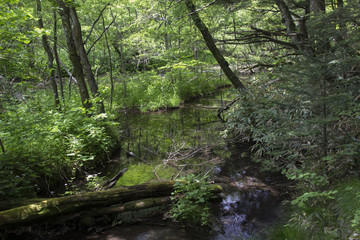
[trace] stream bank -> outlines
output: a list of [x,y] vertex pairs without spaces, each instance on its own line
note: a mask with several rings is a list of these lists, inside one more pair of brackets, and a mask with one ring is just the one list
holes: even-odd
[[[187,226],[180,224],[175,224],[167,219],[161,214],[155,214],[139,221],[135,221],[127,224],[121,223],[109,228],[102,228],[80,231],[74,231],[63,236],[56,238],[56,240],[88,240],[92,239],[96,240],[105,239],[117,240],[134,239],[140,240],[145,239],[167,239],[171,240],[194,239],[206,240],[251,239],[266,239],[266,231],[268,227],[281,220],[283,212],[281,202],[286,196],[286,190],[277,186],[283,186],[285,180],[281,175],[261,172],[256,164],[250,161],[250,155],[249,146],[232,146],[231,150],[231,155],[226,158],[224,162],[215,166],[212,171],[210,178],[214,183],[222,186],[223,190],[218,200],[212,204],[214,219],[213,231],[209,232],[202,232],[196,227]],[[208,171],[209,166],[205,166],[204,171]]]
[[[261,234],[267,226],[277,221],[282,212],[280,203],[283,198],[282,189],[277,188],[277,183],[284,181],[277,175],[261,172],[259,167],[250,160],[251,153],[247,144],[233,145],[226,143],[219,134],[223,127],[216,115],[218,108],[224,105],[227,93],[223,92],[219,95],[205,98],[171,111],[141,114],[128,112],[121,113],[119,117],[120,126],[119,130],[123,138],[121,149],[114,157],[106,173],[110,177],[125,167],[132,166],[152,166],[156,169],[167,167],[173,168],[174,172],[168,177],[173,178],[191,173],[208,173],[210,180],[221,185],[224,190],[219,201],[213,204],[214,223],[212,232],[198,232],[193,228],[185,228],[181,225],[175,225],[168,220],[164,220],[162,215],[153,214],[129,225],[122,222],[107,222],[106,217],[96,218],[95,225],[84,222],[81,226],[73,228],[65,225],[57,230],[56,237],[50,233],[48,239],[64,240],[99,239],[214,239],[247,239],[252,236]],[[142,182],[157,181],[157,176],[150,171],[150,179],[141,178]],[[120,179],[128,181],[129,171]],[[45,236],[39,233],[39,240]],[[74,232],[64,233],[74,228]]]
[[[95,233],[75,232],[57,240],[86,239],[111,239],[115,240],[126,239],[204,239],[208,240],[227,239],[248,239],[254,236],[262,236],[268,227],[280,220],[283,210],[280,202],[285,198],[286,189],[277,187],[288,183],[280,174],[261,172],[259,166],[250,160],[251,153],[249,144],[234,145],[226,143],[219,135],[222,125],[216,116],[218,108],[224,105],[224,99],[226,99],[226,91],[220,95],[203,98],[177,109],[166,112],[141,114],[128,112],[121,115],[119,119],[123,138],[122,150],[114,159],[114,165],[110,168],[114,172],[130,164],[154,164],[160,166],[174,165],[180,174],[175,174],[171,177],[192,173],[208,173],[211,181],[222,186],[223,190],[221,197],[213,206],[213,210],[215,221],[212,232],[198,232],[193,228],[186,228],[181,225],[175,225],[161,216],[141,221],[135,224],[128,225],[122,224]],[[197,149],[203,149],[192,155],[191,150],[195,151]],[[132,156],[125,155],[131,151]],[[155,180],[155,175],[150,181]]]

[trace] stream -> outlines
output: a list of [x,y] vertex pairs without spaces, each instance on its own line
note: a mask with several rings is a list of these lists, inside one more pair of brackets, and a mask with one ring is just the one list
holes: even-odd
[[248,239],[254,236],[261,236],[269,225],[279,221],[282,211],[280,203],[283,198],[282,192],[274,186],[285,181],[279,175],[261,172],[256,164],[250,161],[250,153],[249,146],[243,145],[229,145],[221,138],[220,133],[222,126],[219,120],[216,116],[218,108],[226,103],[222,100],[228,98],[226,90],[217,95],[200,99],[174,110],[152,113],[142,113],[124,112],[120,113],[119,118],[123,139],[122,150],[113,156],[113,165],[109,174],[113,174],[128,164],[134,164],[140,160],[150,162],[173,158],[184,149],[202,149],[201,162],[187,159],[177,162],[181,166],[184,173],[202,172],[209,174],[211,180],[223,187],[223,191],[220,195],[220,199],[213,204],[213,211],[216,221],[212,233],[197,232],[161,219],[154,219],[131,225],[119,225],[93,233],[85,232],[72,232],[62,236],[57,240],[120,240],[167,239],[171,240],[190,239],[224,240],[229,239]]

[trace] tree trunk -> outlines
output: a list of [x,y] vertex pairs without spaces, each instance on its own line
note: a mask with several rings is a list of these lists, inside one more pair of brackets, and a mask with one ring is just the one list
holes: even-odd
[[[119,55],[121,60],[121,65],[120,72],[125,75],[126,73],[126,60],[123,51],[123,46],[121,43],[120,49],[116,42],[113,42],[113,46],[115,50]],[[123,86],[123,96],[122,94],[123,102],[126,95],[126,81],[124,76],[121,81]]]
[[[108,52],[109,59],[110,75],[110,81],[111,85],[110,94],[110,112],[112,109],[113,102],[114,84],[113,76],[112,65],[112,58],[110,49],[107,36],[107,33],[105,32],[105,41]],[[102,19],[104,31],[105,31],[106,31],[105,22],[103,15],[102,14]]]
[[[90,208],[94,208],[129,202],[142,199],[160,197],[170,196],[173,189],[174,181],[160,181],[162,182],[157,182],[138,185],[127,187],[120,187],[102,191],[85,193],[57,198],[52,198],[36,203],[0,212],[0,229],[7,228],[7,227],[24,225],[36,222],[47,221],[51,218],[57,219],[67,214],[84,211],[84,210],[89,211]],[[212,185],[212,192],[217,193],[221,192],[222,188],[218,185]]]
[[311,0],[311,10],[316,14],[320,13],[320,14],[325,12],[325,0]]
[[54,41],[53,50],[56,62],[58,75],[59,80],[60,92],[62,103],[63,104],[65,104],[65,99],[64,95],[63,82],[62,78],[60,62],[57,49],[57,17],[56,10],[53,11],[54,29]]
[[220,52],[216,45],[215,46],[214,40],[211,35],[206,25],[201,20],[199,15],[196,11],[195,5],[193,4],[192,0],[185,0],[185,3],[187,8],[191,15],[191,17],[197,27],[201,33],[204,39],[207,46],[225,74],[234,86],[238,89],[245,89],[245,86],[241,83],[239,79],[234,72],[230,69],[229,64]]
[[312,50],[307,44],[308,36],[306,26],[306,17],[301,17],[298,22],[299,22],[298,27],[295,25],[291,12],[289,8],[283,0],[275,0],[276,5],[279,7],[283,19],[284,19],[286,30],[286,32],[291,38],[292,43],[295,44],[298,49],[310,53],[312,52]]
[[[76,9],[72,6],[68,9],[70,9],[70,15],[72,22],[72,30],[76,48],[78,51],[81,63],[83,67],[83,70],[86,76],[92,94],[94,98],[96,98],[100,96],[99,92],[98,91],[98,86],[91,68],[90,62],[89,62],[87,54],[84,47],[82,38],[81,27],[76,11]],[[98,104],[100,109],[98,110],[102,113],[106,112],[105,111],[104,105],[102,101],[98,100],[96,100],[97,104]]]
[[74,74],[77,80],[81,98],[82,104],[86,109],[90,109],[92,105],[91,106],[90,98],[84,77],[83,68],[80,57],[77,53],[77,49],[75,44],[70,21],[70,8],[61,0],[56,0],[60,8],[60,15],[62,19],[62,23],[68,48],[69,57],[71,62],[73,66]]
[[[57,108],[61,108],[60,103],[58,92],[57,85],[55,78],[55,73],[53,63],[54,58],[48,40],[47,36],[44,34],[42,36],[42,43],[45,50],[48,56],[48,66],[51,84],[52,85],[54,101]],[[44,29],[44,26],[42,16],[41,0],[36,0],[37,5],[38,19],[38,24],[40,29]]]
[[1,139],[0,140],[0,146],[3,154],[5,154],[5,149]]

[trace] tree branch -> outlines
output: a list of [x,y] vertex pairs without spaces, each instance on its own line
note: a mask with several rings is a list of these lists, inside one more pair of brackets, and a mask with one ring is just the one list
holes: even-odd
[[191,15],[190,15],[194,23],[202,35],[207,47],[211,52],[213,56],[216,60],[223,71],[224,73],[234,86],[236,88],[239,90],[241,89],[245,89],[245,87],[241,82],[234,72],[233,72],[229,66],[229,64],[220,52],[216,45],[212,36],[209,30],[205,24],[204,24],[199,15],[196,11],[195,5],[193,4],[192,0],[186,0],[185,3],[188,10]]
[[88,56],[91,51],[93,47],[102,37],[105,33],[115,21],[115,16],[112,21],[108,26],[108,27],[105,28],[101,34],[94,42],[90,47],[86,53]]
[[[60,64],[65,70],[68,75],[72,81],[74,81],[77,85],[77,81],[76,79],[73,75],[65,65],[60,59],[59,57],[58,60]],[[53,53],[55,52],[53,48],[51,48],[51,49]]]
[[90,31],[87,36],[84,42],[82,43],[85,45],[90,36],[91,35],[94,28],[96,24],[99,20],[101,16],[107,7],[108,5],[109,7],[110,3],[107,3],[104,8],[103,8],[99,14],[99,15],[92,25]]
[[257,28],[253,26],[249,27],[256,32],[258,32],[268,36],[281,36],[288,37],[293,35],[291,34],[286,33],[278,32],[269,31]]
[[253,35],[248,35],[242,38],[232,39],[216,40],[217,42],[221,42],[225,44],[242,44],[259,43],[270,42],[268,41],[275,43],[285,46],[290,47],[294,49],[298,49],[297,45],[296,44],[280,40],[267,36],[255,34],[251,34]]
[[183,16],[176,19],[175,20],[175,21],[180,20],[185,17],[195,14],[198,14],[196,13],[210,6],[216,2],[218,0],[215,0],[206,5],[187,14]]

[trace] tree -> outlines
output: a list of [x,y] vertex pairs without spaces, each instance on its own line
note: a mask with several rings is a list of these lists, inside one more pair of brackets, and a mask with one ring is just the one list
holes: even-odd
[[225,74],[234,86],[234,87],[238,89],[242,89],[246,87],[241,83],[239,79],[234,72],[230,69],[229,64],[225,59],[215,44],[213,39],[208,29],[204,23],[202,21],[192,1],[193,0],[185,0],[185,3],[188,10],[195,24],[201,33],[207,46],[211,52]]
[[[87,78],[90,89],[92,93],[93,97],[97,98],[101,96],[100,95],[98,91],[98,87],[93,73],[91,67],[87,54],[85,50],[82,38],[81,27],[77,14],[76,10],[74,6],[70,5],[69,7],[72,26],[72,35],[74,39],[75,45],[81,61],[82,67],[83,65],[83,70]],[[105,111],[104,104],[98,99],[96,100],[99,105],[100,109],[98,110],[102,113],[106,112]]]
[[73,66],[74,74],[78,82],[78,85],[81,98],[82,105],[88,110],[92,106],[87,88],[83,71],[83,67],[80,56],[78,54],[78,50],[75,43],[75,39],[74,34],[72,28],[70,12],[70,7],[66,3],[61,0],[57,0],[57,3],[60,8],[59,11],[61,17],[67,45],[68,47],[68,52],[70,60]]
[[57,46],[58,42],[57,29],[57,16],[56,11],[54,8],[53,12],[54,30],[53,28],[54,34],[54,39],[53,50],[56,62],[57,68],[57,73],[59,78],[60,92],[61,98],[64,105],[65,103],[65,98],[64,93],[62,76],[61,71],[61,67],[60,60],[58,54]]
[[[58,93],[57,84],[55,78],[55,71],[53,63],[54,59],[53,53],[48,41],[47,35],[44,32],[42,35],[42,43],[48,57],[48,69],[51,83],[53,91],[54,100],[56,108],[60,108],[60,102]],[[40,29],[44,29],[44,27],[42,15],[41,0],[36,0],[37,5],[38,19],[38,24]]]
[[30,23],[33,18],[31,14],[31,9],[21,6],[21,2],[18,0],[13,0],[9,1],[1,0],[0,2],[1,6],[0,10],[0,73],[1,77],[0,82],[6,84],[6,82],[15,77],[21,77],[25,78],[29,76],[29,71],[26,70],[29,60],[28,52],[26,47],[31,41],[35,35],[34,28]]

